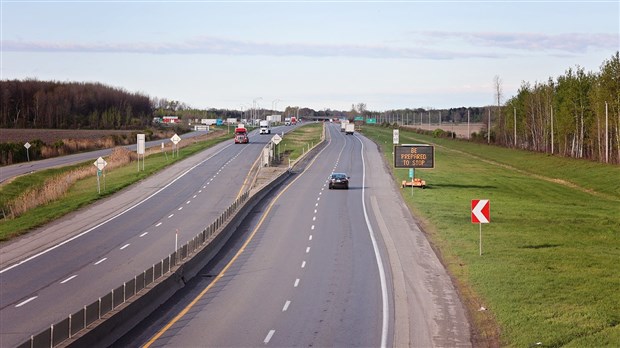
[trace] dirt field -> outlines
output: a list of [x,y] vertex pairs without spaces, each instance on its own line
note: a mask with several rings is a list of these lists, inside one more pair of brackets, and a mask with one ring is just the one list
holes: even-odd
[[418,125],[412,126],[414,125],[403,126],[409,128],[415,128],[425,130],[430,130],[441,129],[447,131],[454,132],[458,138],[468,138],[468,135],[475,132],[477,133],[481,130],[486,128],[485,124],[481,123],[470,123],[468,132],[468,124],[450,124],[446,123],[441,125],[437,124],[431,124],[430,126],[427,124]]
[[0,143],[6,143],[10,142],[15,143],[21,143],[30,142],[38,139],[47,144],[52,144],[58,140],[64,139],[85,140],[95,140],[112,134],[123,135],[129,135],[137,131],[117,130],[71,130],[49,129],[0,129]]

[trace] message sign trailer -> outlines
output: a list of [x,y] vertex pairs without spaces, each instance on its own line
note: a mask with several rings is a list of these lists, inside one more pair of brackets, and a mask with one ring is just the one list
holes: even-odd
[[425,144],[403,144],[394,146],[394,168],[417,168],[434,169],[434,146]]
[[410,169],[410,181],[403,180],[401,187],[412,186],[412,195],[414,187],[426,188],[426,183],[425,181],[415,177],[415,168],[426,169],[434,169],[434,147],[426,144],[409,144],[397,145],[398,134],[395,129],[393,139],[395,144],[394,147],[394,168],[406,168]]
[[482,224],[486,223],[490,223],[490,200],[486,199],[471,199],[471,222],[475,224],[479,224],[479,255],[482,255],[482,234],[481,229]]

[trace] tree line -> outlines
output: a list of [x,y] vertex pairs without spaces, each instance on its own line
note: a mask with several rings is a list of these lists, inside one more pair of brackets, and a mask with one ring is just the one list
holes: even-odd
[[587,72],[581,67],[570,68],[556,79],[549,78],[547,82],[523,82],[516,96],[509,98],[505,104],[498,107],[492,118],[491,139],[495,144],[577,158],[582,158],[611,163],[620,163],[620,57],[618,51],[612,57],[602,63],[598,72]]
[[6,80],[0,81],[0,128],[44,128],[67,129],[139,129],[150,124],[153,112],[153,106],[149,97],[139,93],[131,93],[124,90],[96,83],[41,81],[34,79],[24,80]]

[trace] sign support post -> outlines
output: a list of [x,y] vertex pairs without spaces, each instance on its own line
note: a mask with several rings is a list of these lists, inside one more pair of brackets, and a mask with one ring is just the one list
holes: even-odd
[[486,223],[490,223],[490,200],[486,199],[472,199],[471,202],[471,222],[475,224],[479,224],[479,255],[482,256],[482,224]]

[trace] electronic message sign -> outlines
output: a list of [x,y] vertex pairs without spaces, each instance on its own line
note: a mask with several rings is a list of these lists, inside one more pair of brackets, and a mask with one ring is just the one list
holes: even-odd
[[418,144],[404,144],[394,146],[394,167],[397,168],[428,168],[426,169],[434,168],[434,147],[430,145]]

